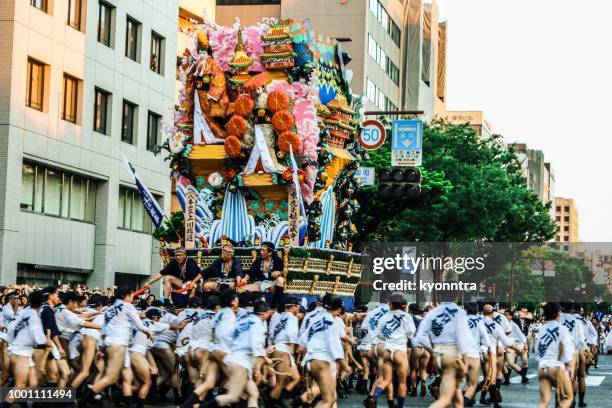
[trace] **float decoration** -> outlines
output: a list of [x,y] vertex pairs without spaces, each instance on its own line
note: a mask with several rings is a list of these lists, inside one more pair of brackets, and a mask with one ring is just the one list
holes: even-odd
[[308,21],[266,19],[254,27],[241,27],[238,20],[233,27],[222,27],[210,22],[180,28],[192,41],[181,58],[179,106],[174,110],[174,124],[162,126],[167,140],[163,145],[170,153],[170,165],[176,196],[175,210],[185,212],[188,191],[192,205],[195,196],[195,221],[189,235],[196,249],[187,255],[196,256],[203,267],[218,256],[214,251],[223,238],[231,240],[240,251],[268,240],[281,249],[286,260],[287,293],[322,293],[330,290],[347,296],[353,294],[361,273],[360,255],[350,252],[355,227],[352,220],[359,208],[352,197],[358,187],[353,176],[365,156],[355,139],[361,125],[361,99],[352,96],[349,85],[352,74],[346,67],[350,57],[333,38],[313,31]]

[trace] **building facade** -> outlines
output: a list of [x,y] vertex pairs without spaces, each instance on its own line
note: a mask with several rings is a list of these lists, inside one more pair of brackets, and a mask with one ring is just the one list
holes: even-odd
[[5,22],[0,29],[0,116],[0,210],[0,284],[19,283],[48,284],[86,282],[93,288],[135,283],[160,267],[158,251],[151,233],[152,225],[145,213],[122,155],[128,157],[163,208],[170,208],[170,183],[167,166],[162,156],[153,154],[154,146],[161,142],[160,123],[172,120],[169,110],[175,99],[176,33],[179,0],[100,0],[2,0],[0,7]]
[[350,53],[352,60],[349,66],[354,75],[351,84],[353,93],[366,95],[368,99],[368,110],[423,110],[427,119],[445,111],[447,22],[438,22],[438,8],[435,1],[427,2],[420,0],[353,0],[343,3],[338,1],[320,0],[216,0],[215,22],[222,25],[233,25],[237,16],[243,26],[255,24],[265,17],[302,19],[309,18],[314,30],[325,33],[340,41],[344,50]]
[[[543,204],[553,203],[555,195],[555,178],[554,171],[550,163],[544,161],[544,153],[540,150],[529,149],[527,145],[523,143],[508,144],[508,148],[514,151],[522,167],[522,172],[527,184],[527,187],[535,193],[540,199]],[[551,209],[551,218],[554,214]]]
[[486,118],[483,111],[446,111],[442,117],[452,124],[457,125],[468,123],[477,133],[480,138],[485,140],[490,138],[494,133],[492,125]]
[[575,243],[579,242],[579,213],[575,203],[572,198],[555,197],[554,210],[555,208],[555,221],[557,226],[556,241],[563,242]]

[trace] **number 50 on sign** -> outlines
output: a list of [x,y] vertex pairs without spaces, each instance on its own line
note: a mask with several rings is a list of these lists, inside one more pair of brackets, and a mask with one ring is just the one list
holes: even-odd
[[383,126],[379,121],[373,120],[363,121],[363,127],[361,132],[358,138],[360,145],[366,150],[376,150],[384,144],[386,138],[386,134],[385,130]]

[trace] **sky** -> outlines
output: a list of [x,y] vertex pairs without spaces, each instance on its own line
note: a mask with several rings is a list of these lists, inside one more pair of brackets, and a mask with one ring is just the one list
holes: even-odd
[[482,110],[496,133],[502,134],[507,142],[526,142],[529,148],[542,150],[546,161],[551,163],[556,175],[555,195],[575,199],[579,213],[579,239],[584,242],[612,242],[612,132],[608,119],[612,113],[608,99],[612,89],[612,51],[610,53],[612,0],[438,0],[442,17],[448,20],[447,87],[447,110]]

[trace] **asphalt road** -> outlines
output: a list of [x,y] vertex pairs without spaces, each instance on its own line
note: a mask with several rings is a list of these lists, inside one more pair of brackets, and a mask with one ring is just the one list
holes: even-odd
[[[599,368],[591,368],[587,380],[587,390],[585,400],[589,408],[612,408],[612,355],[601,355],[599,361]],[[539,399],[539,392],[536,374],[531,369],[537,367],[535,360],[530,360],[530,369],[528,373],[531,382],[526,385],[520,384],[520,376],[511,377],[511,385],[502,387],[503,408],[535,408]],[[422,407],[427,407],[434,401],[429,394],[425,397],[406,397],[405,408]],[[365,396],[353,393],[347,398],[339,401],[339,407],[353,408],[362,407],[361,402]],[[384,395],[379,398],[378,407],[386,408],[387,404]],[[554,402],[551,402],[550,407],[554,407]]]

